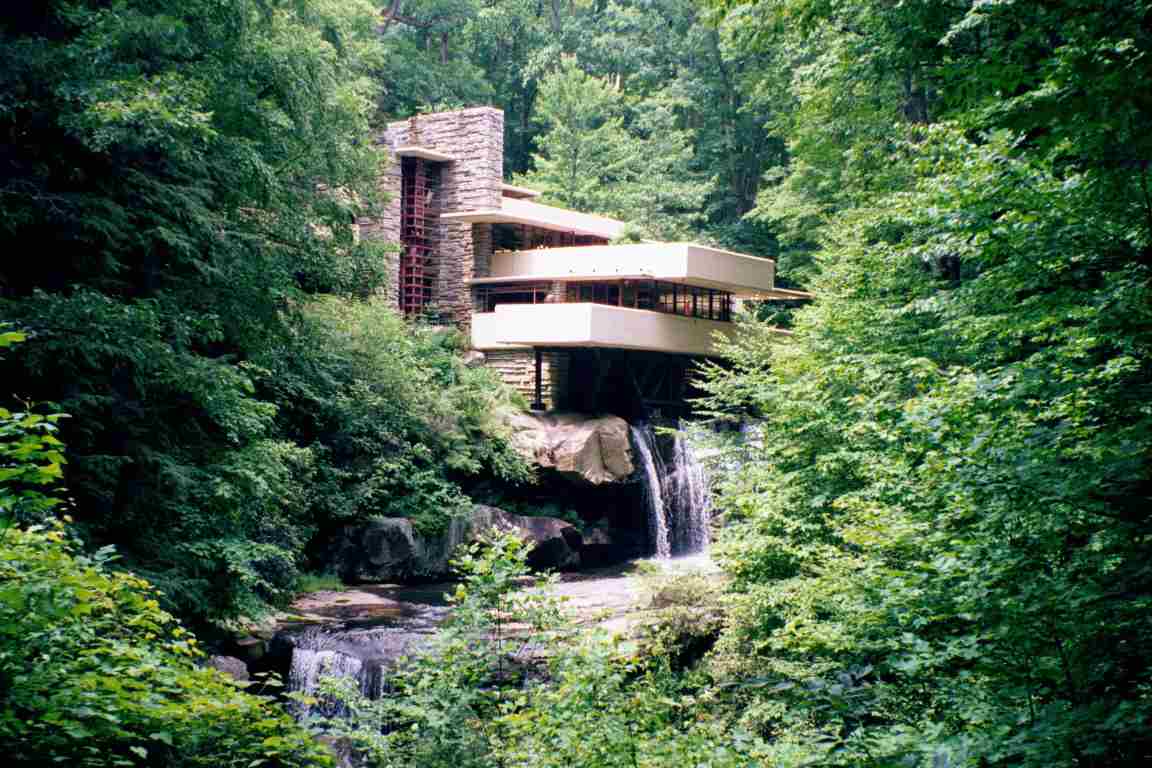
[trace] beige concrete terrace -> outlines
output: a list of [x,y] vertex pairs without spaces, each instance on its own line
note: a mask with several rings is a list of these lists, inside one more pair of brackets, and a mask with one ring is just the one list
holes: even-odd
[[[522,197],[505,196],[500,199],[500,207],[445,213],[440,216],[441,220],[471,223],[511,224],[608,239],[618,237],[624,231],[625,223],[611,218],[564,209],[533,202]],[[503,192],[507,192],[507,185],[502,185]],[[533,191],[514,187],[526,192]]]
[[518,251],[499,251],[494,254],[489,275],[471,280],[473,286],[504,282],[591,279],[653,279],[731,292],[740,297],[771,298],[778,292],[774,288],[775,261],[689,243],[642,243],[598,246],[577,246]]
[[474,314],[472,318],[472,348],[488,350],[522,347],[573,347],[630,349],[694,355],[715,355],[714,333],[731,334],[737,329],[733,323],[685,317],[644,310],[590,303],[555,303],[551,304],[500,304],[493,311]]

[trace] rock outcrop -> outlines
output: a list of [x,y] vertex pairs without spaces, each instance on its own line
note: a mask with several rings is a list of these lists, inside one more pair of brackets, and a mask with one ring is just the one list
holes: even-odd
[[249,671],[246,663],[237,657],[214,655],[208,658],[206,666],[210,667],[229,675],[237,681],[241,682],[245,682],[249,681]]
[[578,530],[566,521],[551,517],[515,515],[491,506],[474,505],[469,522],[469,539],[494,529],[515,531],[534,544],[528,555],[528,565],[539,570],[566,570],[580,567],[579,553],[582,546],[582,538]]
[[533,568],[566,570],[579,567],[582,536],[571,524],[557,518],[517,516],[489,506],[476,505],[469,516],[453,520],[444,532],[435,536],[425,536],[416,531],[409,520],[402,518],[379,518],[344,529],[332,553],[336,571],[345,582],[432,581],[448,577],[451,570],[449,561],[458,546],[493,528],[517,531],[534,543],[527,560]]
[[570,478],[594,485],[627,481],[633,472],[632,453],[627,422],[616,416],[591,417],[582,413],[516,413],[508,418],[513,431],[510,443],[521,455],[538,466],[555,470]]

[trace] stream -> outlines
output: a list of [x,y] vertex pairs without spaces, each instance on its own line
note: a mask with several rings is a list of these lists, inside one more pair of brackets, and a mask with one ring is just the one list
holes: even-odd
[[[611,633],[626,635],[648,605],[639,570],[669,574],[718,572],[707,553],[710,540],[711,504],[706,473],[687,440],[679,434],[663,439],[645,424],[631,427],[636,461],[636,479],[643,485],[651,559],[562,574],[550,592],[561,599],[574,622],[584,625],[597,625]],[[337,592],[319,592],[304,596],[292,606],[297,618],[282,624],[279,637],[292,647],[288,686],[293,691],[313,693],[322,675],[352,678],[364,695],[379,698],[387,682],[388,671],[399,658],[417,653],[430,641],[451,610],[444,596],[455,585],[443,583],[418,586],[364,585]],[[300,716],[309,713],[297,704]]]
[[[388,585],[370,585],[339,592],[317,592],[294,604],[308,622],[282,629],[282,637],[293,646],[288,681],[289,690],[314,693],[321,675],[354,678],[362,694],[378,698],[386,685],[388,669],[398,658],[418,652],[434,635],[439,624],[447,618],[450,609],[444,597],[455,585],[447,583],[416,588]],[[705,552],[689,556],[635,561],[593,571],[562,574],[560,581],[548,589],[550,594],[562,599],[565,610],[576,624],[600,627],[612,634],[627,635],[647,606],[647,596],[637,569],[669,574],[715,574],[720,572]],[[652,564],[645,569],[636,568],[642,563]],[[298,715],[307,713],[298,707]]]

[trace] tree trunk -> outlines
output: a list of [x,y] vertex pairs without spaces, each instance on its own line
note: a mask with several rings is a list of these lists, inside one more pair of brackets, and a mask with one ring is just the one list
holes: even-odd
[[383,24],[380,31],[385,32],[395,19],[399,11],[402,0],[391,0],[390,4],[387,9],[385,9],[383,17]]
[[904,97],[903,114],[910,123],[917,125],[927,125],[930,120],[927,90],[921,85],[916,76],[914,69],[910,67],[905,73],[904,82]]

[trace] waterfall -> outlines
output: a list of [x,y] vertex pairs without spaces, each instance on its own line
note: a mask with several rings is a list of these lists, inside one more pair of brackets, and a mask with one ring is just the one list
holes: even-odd
[[284,634],[292,649],[288,680],[288,690],[307,694],[317,699],[314,705],[293,704],[293,709],[298,718],[310,715],[333,716],[342,714],[343,706],[319,694],[321,678],[345,678],[353,681],[360,693],[370,698],[379,698],[386,687],[390,671],[399,659],[417,652],[428,643],[440,622],[448,615],[448,606],[404,603],[405,615],[391,618],[382,624],[379,620],[368,621],[362,626],[353,621],[338,625],[315,626]]
[[644,498],[648,513],[648,525],[650,538],[657,558],[669,558],[672,553],[662,484],[663,462],[656,444],[655,434],[648,425],[631,425],[630,429],[634,444],[640,457],[640,465]]
[[332,637],[318,628],[311,628],[295,639],[288,682],[289,690],[304,693],[317,698],[317,703],[311,706],[296,701],[293,706],[298,716],[317,715],[331,716],[339,713],[341,708],[333,702],[325,700],[318,695],[319,681],[324,677],[348,678],[355,681],[362,692],[366,694],[365,679],[362,675],[365,665],[364,660],[339,650]]
[[667,507],[673,511],[675,520],[673,550],[678,554],[693,554],[705,551],[710,544],[710,524],[711,502],[707,475],[690,442],[684,435],[677,433],[674,444],[672,468],[664,485]]
[[659,448],[655,433],[648,424],[636,424],[630,428],[639,459],[640,474],[648,516],[648,527],[655,557],[663,559],[676,555],[694,554],[706,550],[710,541],[710,522],[711,504],[707,475],[690,442],[683,434],[677,433],[672,441],[671,463],[666,465]]

